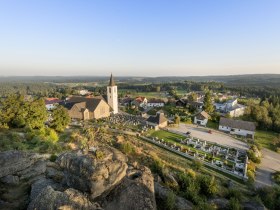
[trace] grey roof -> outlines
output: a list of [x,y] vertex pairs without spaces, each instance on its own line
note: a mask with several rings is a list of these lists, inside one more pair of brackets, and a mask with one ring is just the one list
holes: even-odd
[[163,123],[167,121],[168,121],[166,117],[165,117],[163,113],[157,113],[157,115],[155,116],[151,116],[146,120],[149,122],[153,123],[158,124],[158,125]]
[[242,129],[250,131],[255,131],[256,128],[255,123],[246,121],[239,120],[235,120],[226,118],[220,118],[220,120],[219,125],[221,126],[225,126],[238,129]]
[[109,86],[115,86],[115,84],[112,74],[111,75],[109,83]]
[[[103,99],[99,98],[93,98],[77,97],[73,97],[66,101],[64,106],[69,109],[71,109],[75,104],[80,108],[86,108],[90,111],[92,112],[96,109],[99,104]],[[68,105],[70,106],[67,106]]]

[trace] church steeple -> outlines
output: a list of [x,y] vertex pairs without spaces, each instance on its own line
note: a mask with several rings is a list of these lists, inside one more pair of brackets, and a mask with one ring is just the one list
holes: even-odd
[[116,114],[118,113],[118,94],[117,87],[114,81],[112,74],[111,75],[110,80],[108,85],[107,88],[107,101],[109,105],[110,105],[113,110],[113,113]]
[[115,84],[112,73],[111,74],[110,81],[109,82],[109,86],[115,86]]

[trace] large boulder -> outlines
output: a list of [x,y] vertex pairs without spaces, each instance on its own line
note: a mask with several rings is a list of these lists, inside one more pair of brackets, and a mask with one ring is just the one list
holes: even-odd
[[150,210],[156,210],[156,204],[154,190],[154,183],[152,174],[150,170],[145,167],[141,167],[141,168],[128,171],[128,176],[124,178],[124,180],[116,187],[105,197],[103,198],[102,203],[102,207],[106,210],[113,210],[117,209],[128,210],[134,209],[135,210],[143,210],[141,209]]
[[63,178],[62,182],[69,187],[76,189],[84,193],[88,193],[92,199],[93,199],[99,196],[104,192],[113,188],[117,184],[125,177],[127,168],[126,157],[121,153],[111,148],[102,148],[102,157],[98,158],[93,154],[81,155],[74,153],[65,153],[58,157],[56,161],[57,164],[63,172]]
[[[163,205],[162,207],[164,207],[165,206],[165,202],[172,191],[169,189],[165,187],[164,187],[157,182],[156,181],[154,185],[155,191],[155,192],[157,203]],[[175,199],[174,206],[175,204],[174,208],[180,210],[189,210],[193,209],[193,204],[189,201],[179,196],[176,196],[175,194]]]
[[49,157],[46,155],[39,155],[39,154],[20,151],[6,151],[0,153],[0,209],[25,209],[28,203],[30,187],[35,181],[43,177],[46,170],[46,162],[45,160]]
[[65,192],[56,191],[50,186],[48,186],[42,190],[36,197],[36,198],[31,201],[27,209],[30,210],[55,210],[59,209],[62,210],[94,210],[101,209],[99,205],[95,203],[90,202],[88,198],[78,191],[74,189],[70,188],[64,191]]

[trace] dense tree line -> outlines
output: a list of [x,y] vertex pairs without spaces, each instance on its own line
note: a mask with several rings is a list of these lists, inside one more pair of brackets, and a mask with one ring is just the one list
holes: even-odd
[[244,118],[248,120],[251,120],[257,122],[257,124],[258,128],[266,130],[272,130],[278,132],[280,132],[280,103],[276,96],[271,98],[272,99],[267,99],[263,100],[258,104],[257,104],[252,101],[247,102],[247,106]]
[[77,93],[72,88],[65,86],[61,85],[57,85],[50,83],[37,83],[33,82],[27,83],[7,82],[2,82],[4,83],[0,83],[0,96],[2,97],[6,97],[11,94],[25,95],[29,95],[39,97],[51,97],[64,98],[69,95],[72,94]]
[[50,121],[50,127],[59,132],[63,131],[70,122],[70,118],[67,111],[64,107],[60,106],[53,110],[51,114],[51,120],[47,118],[49,118],[49,114],[46,109],[44,99],[25,100],[25,98],[21,95],[13,94],[1,100],[0,105],[0,127],[5,128],[19,128],[40,129],[45,128],[45,125],[48,120]]
[[25,101],[23,95],[10,95],[6,98],[1,100],[0,113],[0,125],[4,127],[20,128],[24,127],[28,127],[32,129],[39,129],[43,127],[47,119],[47,111],[45,107],[44,99],[37,99],[30,101],[26,100]]

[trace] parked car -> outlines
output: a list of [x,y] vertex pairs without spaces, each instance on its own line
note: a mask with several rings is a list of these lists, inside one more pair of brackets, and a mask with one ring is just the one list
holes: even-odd
[[188,131],[187,133],[186,131],[186,135],[190,135],[192,133]]

